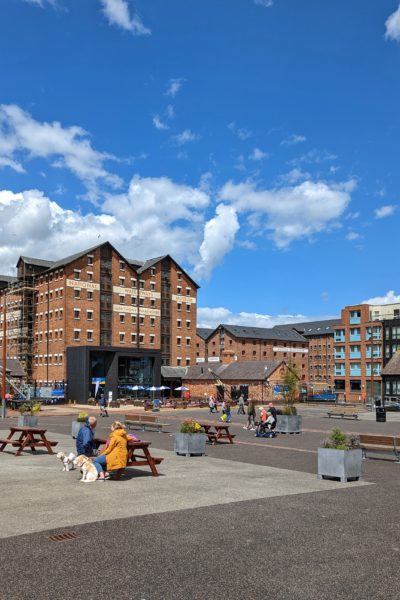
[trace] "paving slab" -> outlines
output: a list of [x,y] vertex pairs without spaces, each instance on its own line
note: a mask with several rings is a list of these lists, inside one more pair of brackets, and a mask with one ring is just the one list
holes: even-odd
[[[321,481],[313,474],[266,466],[205,457],[181,457],[170,451],[156,449],[152,447],[152,453],[165,459],[159,466],[160,477],[152,477],[150,471],[144,468],[127,470],[127,477],[119,481],[84,483],[79,481],[79,471],[63,472],[61,463],[57,458],[42,451],[32,454],[29,450],[19,457],[9,452],[0,453],[0,462],[3,481],[7,481],[6,492],[0,496],[0,510],[3,525],[0,532],[2,538],[80,524],[224,504],[241,501],[326,491],[369,485],[364,481],[343,484],[335,481]],[[74,448],[74,443],[70,436],[49,433],[49,439],[59,439],[59,449],[68,452]]]

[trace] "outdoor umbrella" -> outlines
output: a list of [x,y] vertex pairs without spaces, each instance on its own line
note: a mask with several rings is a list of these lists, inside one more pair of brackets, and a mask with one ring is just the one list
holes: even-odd
[[[146,388],[143,386],[136,385],[131,387],[132,391],[136,391],[137,392],[139,390],[143,390]],[[138,394],[137,393],[136,398],[138,398]]]
[[189,388],[188,388],[184,386],[180,386],[176,388],[174,388],[175,391],[179,391],[184,392],[189,391]]
[[154,392],[160,389],[161,388],[154,386],[152,386],[148,388],[148,391],[152,391],[153,393],[153,401],[154,399]]
[[159,389],[161,390],[161,397],[163,400],[163,391],[165,390],[169,390],[170,388],[170,387],[162,385]]

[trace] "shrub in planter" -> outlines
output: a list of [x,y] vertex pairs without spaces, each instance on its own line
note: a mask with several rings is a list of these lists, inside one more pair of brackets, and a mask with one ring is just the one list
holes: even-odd
[[357,480],[361,477],[362,471],[362,453],[358,436],[348,436],[337,427],[332,430],[329,438],[324,440],[320,448],[318,448],[318,479],[329,478],[333,478],[340,479],[341,483],[351,480]]
[[37,414],[41,409],[41,403],[35,400],[30,400],[23,403],[19,408],[20,415],[18,418],[18,426],[21,427],[25,426],[30,427],[36,427],[38,420]]
[[194,455],[205,455],[205,447],[207,436],[202,430],[201,426],[195,420],[186,420],[181,424],[180,432],[176,434],[175,438],[174,451],[179,455],[193,456]]
[[295,367],[291,362],[287,366],[282,382],[284,391],[283,393],[283,397],[285,405],[282,411],[282,415],[278,415],[277,418],[276,431],[280,433],[301,433],[302,417],[297,414],[297,410],[295,404],[296,399],[299,393],[299,376]]

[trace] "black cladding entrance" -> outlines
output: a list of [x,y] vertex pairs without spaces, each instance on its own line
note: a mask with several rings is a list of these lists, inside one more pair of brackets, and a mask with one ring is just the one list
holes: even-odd
[[105,383],[100,386],[107,397],[111,391],[113,399],[124,396],[124,389],[128,386],[159,386],[161,377],[161,351],[145,350],[125,350],[115,347],[86,347],[71,347],[67,348],[68,399],[81,403],[87,403],[89,397],[94,396],[95,386],[92,379],[104,379]]

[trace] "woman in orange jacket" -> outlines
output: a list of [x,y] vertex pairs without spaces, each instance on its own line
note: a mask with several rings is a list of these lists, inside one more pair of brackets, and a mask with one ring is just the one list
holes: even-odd
[[127,446],[127,435],[122,423],[116,421],[112,423],[111,428],[110,442],[102,452],[92,461],[98,472],[98,479],[104,480],[106,472],[120,469],[126,467],[128,455]]

